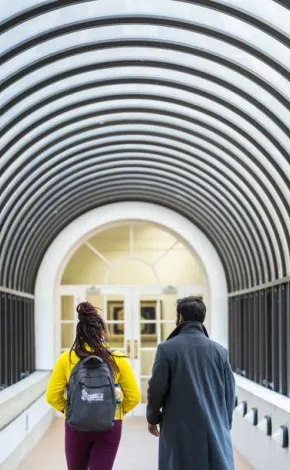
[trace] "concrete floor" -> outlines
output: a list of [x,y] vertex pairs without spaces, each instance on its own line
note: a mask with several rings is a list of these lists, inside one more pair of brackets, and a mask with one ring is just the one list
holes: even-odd
[[[141,418],[130,418],[125,421],[122,441],[115,465],[114,470],[132,470],[138,468],[138,470],[157,470],[158,440],[148,433],[145,420]],[[19,470],[65,470],[66,466],[64,454],[64,447],[63,443],[64,439],[63,432],[64,428],[62,419],[56,419],[44,437],[19,468]],[[252,470],[238,453],[236,453],[236,470]]]

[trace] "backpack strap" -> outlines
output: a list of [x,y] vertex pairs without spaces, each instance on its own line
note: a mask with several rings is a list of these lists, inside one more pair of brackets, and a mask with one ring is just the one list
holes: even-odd
[[105,363],[104,362],[104,360],[102,358],[95,355],[92,355],[88,356],[80,361],[82,363],[80,364],[85,364],[92,360],[97,361],[101,364]]
[[[109,349],[109,352],[113,355],[114,352],[120,352],[120,351],[113,349]],[[121,356],[117,355],[119,356],[115,356],[113,357],[127,358],[127,356],[125,355],[119,355]]]

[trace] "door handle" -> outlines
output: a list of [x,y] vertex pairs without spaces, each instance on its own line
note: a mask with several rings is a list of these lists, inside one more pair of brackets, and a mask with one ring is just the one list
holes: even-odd
[[127,355],[130,360],[131,358],[131,340],[128,340],[127,343]]
[[134,359],[138,359],[139,357],[139,347],[138,340],[135,340],[134,343]]

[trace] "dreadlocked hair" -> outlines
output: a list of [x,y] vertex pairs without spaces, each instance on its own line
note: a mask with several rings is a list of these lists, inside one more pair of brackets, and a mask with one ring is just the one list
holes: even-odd
[[77,306],[76,310],[78,314],[78,322],[76,330],[76,336],[72,347],[70,351],[70,358],[73,351],[81,360],[91,355],[95,355],[101,358],[110,368],[112,375],[115,375],[118,371],[118,367],[112,354],[105,346],[102,340],[102,335],[106,328],[105,323],[100,314],[98,313],[97,308],[88,302],[82,302]]

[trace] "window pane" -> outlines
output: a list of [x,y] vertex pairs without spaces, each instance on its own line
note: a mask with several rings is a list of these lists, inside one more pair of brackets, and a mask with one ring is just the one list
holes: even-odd
[[144,348],[152,348],[152,347],[156,348],[158,343],[157,332],[157,324],[155,323],[142,323],[140,324],[141,342],[141,347]]
[[152,369],[156,354],[156,351],[141,351],[141,376],[151,376],[152,372]]
[[93,306],[97,308],[99,314],[103,316],[104,314],[104,298],[102,295],[90,294],[88,292],[87,297],[87,301],[91,303]]
[[155,300],[144,300],[142,301],[141,302],[140,309],[140,313],[141,321],[155,321],[157,318],[157,301]]
[[178,297],[176,294],[169,294],[167,295],[163,295],[161,298],[161,320],[174,321],[176,320],[177,303]]
[[111,348],[120,350],[119,349],[123,350],[125,345],[124,346],[125,336],[125,304],[124,299],[119,297],[109,296],[107,300],[107,320],[109,335],[108,340]]
[[74,318],[74,296],[61,296],[61,319],[66,321],[73,320]]
[[115,322],[115,325],[113,329],[115,335],[116,334],[124,334],[124,330],[125,310],[124,301],[122,300],[111,300],[111,299],[107,301],[107,321],[110,322]]
[[73,343],[75,335],[75,328],[74,323],[69,323],[65,324],[62,324],[62,337],[61,348],[66,349],[70,349]]
[[124,341],[124,323],[119,323],[117,324],[108,324],[108,328],[109,334],[108,340],[111,348],[114,349],[123,350],[125,346]]
[[175,323],[173,322],[169,322],[161,325],[161,341],[164,342],[173,331],[175,328]]

